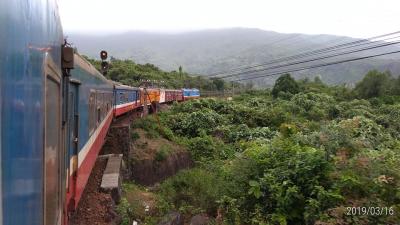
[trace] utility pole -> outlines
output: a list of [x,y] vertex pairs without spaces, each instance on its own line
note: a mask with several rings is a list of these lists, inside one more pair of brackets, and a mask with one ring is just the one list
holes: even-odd
[[232,97],[234,97],[234,87],[235,89],[234,85],[234,81],[232,81]]

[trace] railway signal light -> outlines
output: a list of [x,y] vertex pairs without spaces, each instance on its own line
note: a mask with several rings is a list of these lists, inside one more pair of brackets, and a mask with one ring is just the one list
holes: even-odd
[[100,53],[100,56],[102,60],[106,60],[108,56],[108,53],[106,51],[102,50]]
[[103,74],[105,75],[107,73],[109,66],[108,62],[104,61],[102,61],[101,64],[101,69]]

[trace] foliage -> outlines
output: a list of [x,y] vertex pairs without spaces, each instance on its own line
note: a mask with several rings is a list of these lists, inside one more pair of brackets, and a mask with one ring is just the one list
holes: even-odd
[[[200,76],[194,76],[184,72],[180,65],[178,71],[165,72],[153,64],[138,64],[131,60],[122,60],[111,57],[109,66],[109,70],[106,77],[114,81],[137,87],[141,85],[144,80],[151,80],[151,85],[162,86],[166,88],[172,88],[179,89],[185,87],[190,88],[194,87],[204,90],[213,91],[226,89],[230,86],[223,79],[210,79]],[[84,56],[86,59],[100,71],[101,61],[89,58]]]
[[369,98],[382,96],[386,94],[388,90],[389,84],[391,77],[390,73],[386,72],[382,73],[376,70],[369,71],[362,81],[358,83],[355,89],[355,92],[362,98]]
[[294,94],[298,93],[300,90],[299,86],[295,80],[289,75],[291,74],[287,74],[280,76],[276,81],[274,86],[272,90],[272,95],[276,98],[280,92],[282,92]]
[[[160,113],[161,123],[174,134],[174,140],[187,147],[196,163],[196,168],[178,174],[161,185],[160,191],[171,207],[188,212],[204,211],[213,216],[221,213],[225,224],[397,224],[400,220],[400,215],[384,215],[380,216],[362,215],[346,216],[345,207],[370,206],[385,206],[400,210],[400,97],[395,95],[393,84],[389,84],[389,91],[375,91],[378,95],[374,98],[362,91],[366,84],[360,84],[354,91],[342,86],[327,86],[318,79],[314,81],[298,81],[298,92],[281,92],[274,98],[269,90],[249,91],[229,101],[217,99],[202,99],[173,105],[170,111]],[[367,77],[383,76],[380,72],[373,71]],[[393,79],[386,73],[387,79]],[[366,78],[366,83],[372,82]]]
[[159,162],[164,161],[168,156],[171,152],[171,150],[170,146],[166,145],[164,145],[160,147],[160,149],[156,152],[155,156],[155,160]]
[[217,176],[213,173],[200,169],[193,169],[179,172],[177,175],[164,182],[160,187],[163,198],[172,203],[176,208],[184,211],[188,210],[192,212],[198,213],[202,211],[212,213],[216,211],[218,207],[217,201],[227,187],[225,186],[222,178]]
[[118,213],[121,217],[122,220],[120,224],[123,225],[130,225],[132,216],[132,209],[127,199],[126,198],[122,198],[116,209]]

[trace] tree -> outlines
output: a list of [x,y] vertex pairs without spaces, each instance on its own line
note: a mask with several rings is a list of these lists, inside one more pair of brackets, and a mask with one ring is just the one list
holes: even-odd
[[396,78],[392,84],[393,85],[392,90],[393,91],[391,91],[393,95],[400,95],[400,75],[397,79]]
[[279,92],[288,92],[292,94],[295,94],[299,92],[300,90],[299,86],[295,80],[289,75],[291,74],[287,74],[280,76],[276,81],[274,86],[272,92],[273,97],[275,98],[278,96]]
[[182,66],[179,66],[179,74],[182,79],[183,76],[183,71]]
[[314,83],[323,84],[323,83],[320,76],[318,75],[319,76],[315,76],[314,79]]
[[355,91],[359,97],[364,98],[370,98],[383,96],[385,93],[386,95],[389,90],[391,77],[390,73],[386,72],[380,72],[376,70],[370,70],[365,76],[362,81],[357,84],[355,88]]
[[218,78],[212,78],[212,82],[213,82],[217,90],[222,91],[224,88],[224,81],[222,79]]

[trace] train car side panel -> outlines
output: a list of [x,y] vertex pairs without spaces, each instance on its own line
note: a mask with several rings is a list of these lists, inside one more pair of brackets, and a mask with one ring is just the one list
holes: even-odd
[[79,55],[75,55],[75,67],[72,71],[72,78],[80,82],[79,90],[78,115],[79,113],[78,149],[77,156],[70,152],[69,174],[71,179],[76,179],[75,187],[69,187],[68,201],[73,204],[74,209],[76,207],[80,199],[98,154],[104,142],[104,138],[111,123],[113,114],[113,84],[107,80],[90,64]]
[[[54,201],[45,206],[44,185],[45,180],[44,173],[44,144],[45,119],[44,115],[45,107],[45,76],[46,60],[55,62],[55,70],[59,73],[60,69],[57,64],[61,56],[61,47],[63,39],[62,30],[55,0],[37,1],[14,0],[12,1],[0,1],[0,101],[1,107],[0,118],[0,150],[1,166],[0,177],[1,181],[0,192],[0,224],[7,225],[25,224],[36,225],[42,225],[46,217],[44,207],[50,213],[50,206]],[[59,223],[59,202],[54,205],[56,215],[46,218],[50,222]],[[55,193],[57,201],[61,202],[61,193]]]
[[140,89],[126,86],[116,85],[114,89],[115,106],[114,107],[114,116],[119,116],[135,109],[141,106],[140,101],[141,103],[140,96]]
[[163,103],[166,102],[166,94],[167,90],[163,89],[160,89],[160,96],[159,103]]

